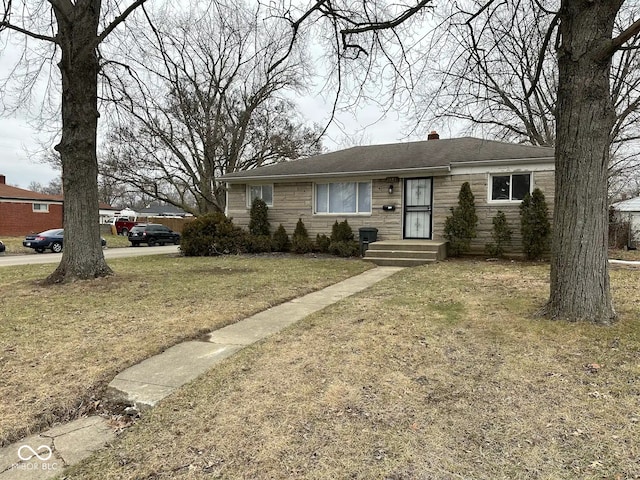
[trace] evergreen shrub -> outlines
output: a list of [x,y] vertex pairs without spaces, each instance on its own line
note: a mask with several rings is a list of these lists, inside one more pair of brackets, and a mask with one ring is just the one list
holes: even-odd
[[315,242],[317,250],[321,253],[329,253],[329,249],[331,242],[331,240],[327,235],[323,234],[319,234],[316,236],[316,240]]
[[291,247],[291,243],[288,235],[285,229],[281,223],[274,232],[273,241],[273,250],[279,252],[286,252],[290,251]]
[[311,252],[313,248],[307,229],[302,220],[299,218],[292,236],[291,243],[291,248],[294,253],[302,254]]
[[357,241],[355,241],[352,229],[346,220],[338,223],[337,219],[332,228],[332,232],[330,238],[329,253],[343,257],[359,256],[359,245]]
[[444,228],[444,236],[449,241],[448,250],[448,254],[452,256],[458,256],[469,251],[472,239],[476,237],[476,227],[478,219],[475,208],[475,200],[468,181],[462,184],[458,197],[458,206],[450,209],[451,215],[446,217]]
[[265,202],[259,198],[255,198],[252,203],[250,211],[249,234],[257,236],[270,236],[270,224],[268,220],[268,208]]
[[505,246],[511,242],[512,234],[512,230],[509,226],[504,212],[498,211],[492,220],[493,224],[492,235],[494,242],[486,245],[487,252],[491,255],[497,257],[502,257],[505,251]]
[[544,195],[540,189],[536,187],[532,194],[526,194],[520,206],[521,224],[522,241],[524,253],[528,259],[533,260],[539,259],[550,250],[551,228],[548,207]]
[[185,225],[182,231],[180,249],[185,256],[213,256],[230,253],[242,253],[245,249],[245,234],[241,228],[234,225],[232,219],[228,218],[222,213],[217,212],[211,214],[203,215]]

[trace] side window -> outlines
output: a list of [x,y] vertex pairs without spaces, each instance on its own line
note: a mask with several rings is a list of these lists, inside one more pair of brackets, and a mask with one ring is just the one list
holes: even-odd
[[489,190],[489,201],[522,201],[527,193],[531,193],[532,177],[532,173],[519,173],[517,174],[500,174],[490,175]]
[[247,208],[250,208],[252,203],[255,198],[259,198],[263,200],[269,207],[273,207],[273,185],[247,185]]
[[49,205],[44,203],[33,203],[32,206],[32,211],[35,212],[44,213],[48,213],[49,211]]

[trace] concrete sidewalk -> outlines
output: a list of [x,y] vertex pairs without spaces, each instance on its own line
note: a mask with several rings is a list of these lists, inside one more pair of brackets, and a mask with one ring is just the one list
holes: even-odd
[[[363,290],[401,270],[401,267],[377,267],[328,287],[274,307],[211,333],[203,341],[190,341],[179,344],[118,374],[109,385],[107,391],[107,400],[135,406],[139,410],[151,409],[161,400],[239,350],[278,332],[311,314]],[[116,436],[107,419],[96,416],[77,420],[23,440],[0,450],[0,480],[24,480],[51,478],[62,473],[63,468],[77,463],[112,440]]]

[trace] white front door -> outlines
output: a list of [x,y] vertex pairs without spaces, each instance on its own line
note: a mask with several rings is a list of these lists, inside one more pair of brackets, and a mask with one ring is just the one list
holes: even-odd
[[405,179],[404,198],[404,239],[431,239],[432,234],[431,230],[432,226],[432,177]]

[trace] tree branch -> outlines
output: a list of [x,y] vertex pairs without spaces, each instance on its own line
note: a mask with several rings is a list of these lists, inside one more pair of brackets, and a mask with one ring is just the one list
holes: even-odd
[[103,31],[96,39],[94,47],[98,45],[120,24],[125,21],[128,16],[138,7],[144,4],[148,0],[137,0],[129,6],[124,12],[113,20]]
[[640,18],[623,31],[615,38],[614,38],[604,46],[596,51],[595,58],[602,61],[610,57],[618,50],[629,40],[639,33],[640,33]]
[[57,38],[46,35],[35,33],[17,26],[3,20],[0,24],[0,31],[7,29],[15,31],[23,34],[27,36],[32,38],[49,42],[57,44],[58,43]]

